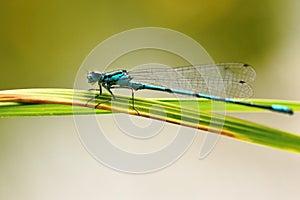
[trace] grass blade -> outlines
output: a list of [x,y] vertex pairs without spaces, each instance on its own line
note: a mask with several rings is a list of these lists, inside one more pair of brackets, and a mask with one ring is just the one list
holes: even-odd
[[[183,100],[188,107],[182,110],[177,99],[147,99],[135,98],[135,106],[139,112],[139,116],[161,120],[172,123],[213,132],[219,132],[224,135],[240,140],[272,147],[288,151],[300,153],[300,137],[296,134],[283,131],[255,123],[227,116],[224,123],[224,116],[216,114],[210,112],[211,106],[210,101],[206,100]],[[104,94],[93,102],[87,104],[88,100],[95,94],[84,90],[60,89],[23,89],[21,90],[12,90],[0,91],[0,117],[33,116],[73,115],[74,114],[106,114],[114,112],[129,113],[127,114],[138,115],[138,113],[130,108],[131,102],[130,98],[122,96],[117,96],[117,100],[100,104],[97,109],[93,109],[96,103],[109,100],[110,96]],[[256,103],[271,104],[280,104],[288,106],[295,111],[300,111],[300,103],[291,101],[268,100],[252,99],[250,100]],[[227,104],[226,111],[250,112],[260,111],[264,111],[260,109]],[[201,111],[198,113],[197,106],[201,105]],[[160,107],[152,107],[157,104]]]

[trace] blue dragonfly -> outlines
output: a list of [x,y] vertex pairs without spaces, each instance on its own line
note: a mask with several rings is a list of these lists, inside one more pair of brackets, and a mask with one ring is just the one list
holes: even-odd
[[[276,104],[270,105],[254,104],[256,103],[233,99],[236,98],[246,99],[252,95],[252,88],[247,84],[254,80],[256,75],[255,71],[250,65],[242,63],[222,63],[220,64],[209,64],[171,68],[167,68],[159,66],[151,66],[147,68],[137,69],[130,71],[120,69],[103,73],[103,72],[92,71],[87,74],[88,83],[92,84],[97,83],[99,87],[99,94],[92,99],[99,97],[102,93],[102,87],[106,89],[111,95],[114,101],[115,96],[111,90],[117,88],[127,88],[132,90],[132,108],[138,113],[134,106],[134,91],[141,90],[153,90],[188,96],[235,104],[246,106],[259,108],[287,114],[293,114],[293,110],[285,106]],[[96,108],[100,103],[95,106]]]

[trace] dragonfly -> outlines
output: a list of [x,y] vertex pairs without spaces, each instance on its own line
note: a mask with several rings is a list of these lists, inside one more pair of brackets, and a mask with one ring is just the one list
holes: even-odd
[[[113,100],[117,99],[111,89],[126,88],[132,90],[132,108],[137,111],[134,106],[134,92],[138,90],[151,90],[164,92],[205,99],[239,105],[259,108],[281,113],[289,114],[293,114],[293,110],[283,105],[275,104],[269,105],[259,104],[239,99],[246,99],[252,95],[252,87],[248,84],[255,79],[256,73],[252,66],[242,63],[222,63],[218,64],[207,64],[170,68],[159,66],[149,66],[148,68],[136,69],[129,71],[121,69],[105,72],[92,71],[87,73],[87,79],[88,83],[93,84],[97,83],[99,88],[99,93],[94,98],[99,97],[102,93],[102,87],[106,89],[111,95]],[[95,106],[96,108],[100,103]]]

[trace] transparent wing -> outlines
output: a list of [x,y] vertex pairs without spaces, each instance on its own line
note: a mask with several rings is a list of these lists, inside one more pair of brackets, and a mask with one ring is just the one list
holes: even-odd
[[146,68],[136,69],[129,72],[134,81],[138,82],[164,86],[169,88],[185,90],[206,94],[234,98],[249,98],[252,94],[252,89],[248,83],[252,82],[255,78],[256,74],[254,69],[249,65],[241,63],[223,63],[219,64],[210,64],[193,66],[189,66],[173,68],[169,68],[158,66],[150,66]]

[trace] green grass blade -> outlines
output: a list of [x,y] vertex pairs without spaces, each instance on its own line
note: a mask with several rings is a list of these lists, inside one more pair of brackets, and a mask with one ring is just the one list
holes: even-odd
[[[277,100],[271,99],[273,100],[267,99],[246,99],[248,100],[243,100],[245,101],[252,102],[256,104],[270,105],[274,104],[278,104],[286,106],[290,108],[294,111],[300,111],[300,102],[294,101],[281,100]],[[227,103],[226,106],[226,112],[270,112],[270,111],[258,108],[242,106],[235,104],[231,104]],[[197,99],[198,105],[196,106],[201,106],[201,109],[208,111],[209,111],[211,107],[210,106],[209,100],[203,99]],[[168,103],[173,103],[171,104],[178,102],[178,100],[169,98],[164,98],[166,99],[158,99],[156,100]],[[190,101],[191,102],[189,107],[191,109],[196,109],[198,108],[194,106],[197,104],[191,103],[195,102],[194,98],[193,100],[182,100],[185,101],[188,106]]]
[[[182,110],[177,99],[147,99],[135,98],[135,106],[139,112],[139,116],[144,117],[152,118],[199,129],[220,133],[227,136],[252,143],[259,144],[289,151],[300,153],[300,137],[295,134],[279,130],[248,121],[227,116],[225,117],[211,112],[211,102],[207,100],[183,100],[186,107]],[[96,103],[109,100],[110,96],[104,94],[93,102],[87,103],[90,98],[94,96],[93,92],[83,90],[61,89],[25,89],[21,90],[12,90],[0,91],[0,117],[31,116],[73,115],[74,114],[106,114],[114,112],[129,113],[127,114],[138,115],[137,112],[131,109],[131,99],[123,96],[117,96],[117,100],[100,104],[98,109],[93,109]],[[289,107],[296,111],[300,110],[300,102],[269,100],[251,99],[254,103],[273,104],[281,104]],[[265,111],[261,109],[226,104],[226,112],[237,111]],[[202,107],[199,113],[198,106]]]

